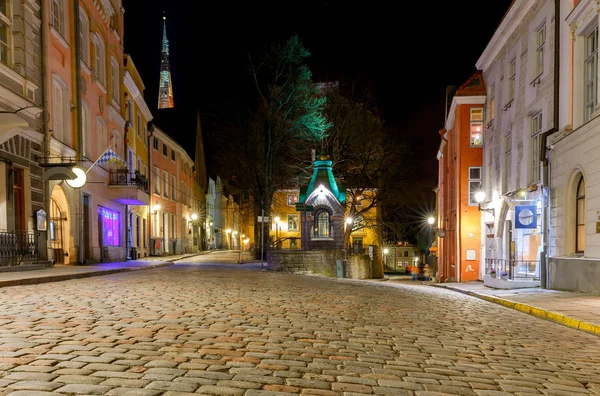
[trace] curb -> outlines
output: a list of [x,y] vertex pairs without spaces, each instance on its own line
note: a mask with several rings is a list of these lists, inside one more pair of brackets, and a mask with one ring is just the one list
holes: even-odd
[[600,325],[596,325],[572,318],[565,315],[539,308],[529,305],[508,300],[493,296],[486,295],[474,292],[436,284],[432,284],[433,287],[438,287],[468,295],[509,308],[543,319],[547,320],[578,330],[586,332],[590,334],[600,336]]

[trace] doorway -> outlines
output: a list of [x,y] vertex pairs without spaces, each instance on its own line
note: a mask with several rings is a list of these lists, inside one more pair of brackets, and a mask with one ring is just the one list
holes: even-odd
[[55,264],[65,264],[65,252],[63,242],[64,235],[63,223],[65,219],[61,208],[55,199],[51,198],[49,229],[51,244],[54,254],[54,260]]

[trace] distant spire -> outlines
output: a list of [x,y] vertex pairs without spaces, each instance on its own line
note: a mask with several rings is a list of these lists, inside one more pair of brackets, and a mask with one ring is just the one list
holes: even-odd
[[171,77],[169,59],[169,49],[166,28],[166,17],[163,11],[163,28],[162,49],[161,62],[159,86],[158,107],[159,109],[170,108],[174,108],[174,102],[173,98]]
[[197,122],[195,154],[196,183],[202,188],[205,193],[207,189],[206,163],[204,150],[200,116],[200,112],[198,109],[197,116]]

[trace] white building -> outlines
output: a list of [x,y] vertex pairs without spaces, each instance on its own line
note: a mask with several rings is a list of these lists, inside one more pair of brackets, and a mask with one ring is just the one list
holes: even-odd
[[600,122],[598,100],[598,37],[599,9],[597,1],[585,0],[577,2],[560,0],[560,15],[556,18],[560,21],[559,104],[558,131],[548,138],[549,158],[549,182],[551,203],[550,220],[550,251],[548,287],[555,289],[572,290],[600,293]]
[[554,63],[555,43],[555,2],[548,0],[515,0],[501,22],[476,64],[477,69],[482,70],[487,89],[483,171],[483,189],[487,195],[480,207],[491,210],[482,211],[482,255],[486,260],[482,272],[494,266],[505,268],[514,278],[545,279],[544,231],[545,227],[544,217],[545,193],[543,158],[545,137],[555,130],[555,67]]

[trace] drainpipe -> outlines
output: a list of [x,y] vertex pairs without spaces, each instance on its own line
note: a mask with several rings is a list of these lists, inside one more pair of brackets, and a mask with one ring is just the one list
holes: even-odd
[[[41,58],[42,78],[41,88],[43,113],[41,126],[43,135],[42,148],[42,156],[45,160],[51,155],[51,139],[48,122],[49,122],[49,94],[49,84],[50,78],[48,68],[48,47],[49,17],[48,2],[43,1],[41,5],[41,46],[42,54]],[[50,218],[50,204],[51,200],[50,181],[43,179],[43,184],[44,200],[43,207],[48,219]],[[53,258],[53,252],[50,237],[50,233],[46,231],[46,249],[45,258],[49,259]]]
[[[83,142],[82,115],[81,70],[81,61],[80,56],[81,46],[80,33],[79,0],[74,0],[73,7],[74,33],[74,40],[75,46],[73,55],[75,62],[75,78],[77,125],[77,146],[76,159],[78,166],[82,166],[83,160]],[[84,194],[83,187],[77,189],[78,201],[77,236],[77,264],[84,264]]]
[[544,199],[542,210],[543,226],[542,230],[543,236],[543,249],[540,259],[540,272],[541,288],[547,289],[549,285],[549,277],[548,256],[549,246],[550,212],[549,208],[551,189],[551,171],[550,166],[551,166],[548,142],[548,137],[552,134],[558,131],[559,113],[559,73],[560,29],[560,0],[555,0],[555,13],[554,17],[555,25],[554,68],[554,96],[553,127],[547,131],[543,133],[541,138],[542,148],[539,159],[542,164],[542,179],[541,188]]

